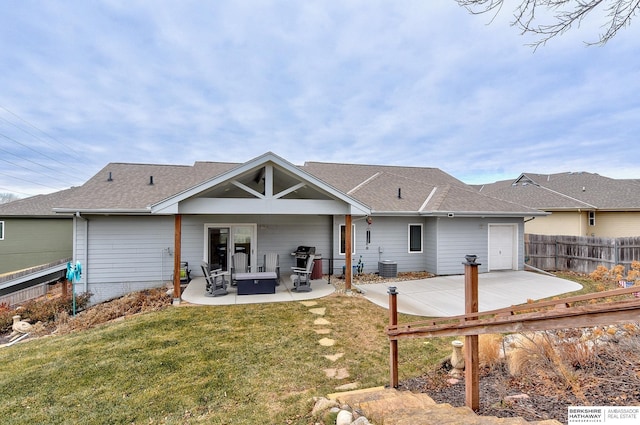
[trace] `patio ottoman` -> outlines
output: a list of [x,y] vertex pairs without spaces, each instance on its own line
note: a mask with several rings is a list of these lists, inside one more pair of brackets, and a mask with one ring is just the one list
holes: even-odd
[[260,272],[256,273],[236,273],[235,278],[237,285],[237,295],[263,294],[274,294],[276,291],[277,276],[275,272]]

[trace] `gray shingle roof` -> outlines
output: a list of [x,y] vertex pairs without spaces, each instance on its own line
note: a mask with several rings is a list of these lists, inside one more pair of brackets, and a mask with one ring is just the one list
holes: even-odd
[[[153,204],[224,172],[238,165],[233,163],[203,162],[196,162],[193,166],[115,163],[109,164],[75,191],[74,196],[67,200],[66,204],[59,207],[83,210],[97,210],[101,209],[116,210],[143,210]],[[153,176],[153,186],[149,183]]]
[[[490,214],[505,214],[535,215],[538,211],[513,202],[509,202],[482,194],[450,175],[438,169],[434,168],[308,162],[299,168],[340,191],[365,204],[378,213],[428,213],[448,212],[467,213],[482,212]],[[37,203],[26,208],[27,203],[15,206],[14,212],[29,216],[38,207],[40,212],[46,210],[48,215],[55,208],[74,211],[148,212],[148,207],[212,179],[242,165],[237,163],[197,162],[192,166],[119,163],[110,163],[83,185],[68,192],[49,195],[47,203]],[[153,176],[153,184],[149,183]]]
[[476,186],[480,192],[491,196],[544,210],[582,209],[617,210],[631,210],[640,209],[640,185],[632,180],[618,180],[587,172],[565,172],[567,173],[547,174],[524,173],[515,180],[505,180],[489,184]]
[[370,206],[374,212],[448,212],[471,213],[475,212],[516,214],[514,213],[533,214],[539,212],[524,206],[480,194],[464,183],[439,169],[432,168],[345,164],[306,162],[303,169]]

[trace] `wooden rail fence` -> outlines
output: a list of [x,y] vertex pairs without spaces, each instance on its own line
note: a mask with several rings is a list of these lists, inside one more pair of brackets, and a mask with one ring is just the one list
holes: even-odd
[[491,333],[513,333],[529,331],[586,327],[640,321],[640,298],[634,298],[608,302],[588,303],[592,300],[602,300],[640,292],[640,287],[630,287],[554,300],[523,304],[495,310],[433,319],[424,321],[386,326],[386,332],[390,340],[398,340],[404,338],[419,338],[472,335]]
[[[495,310],[479,312],[473,307],[477,305],[477,264],[474,259],[465,265],[465,314],[410,323],[398,324],[397,301],[396,287],[389,287],[389,300],[390,324],[384,329],[390,341],[390,386],[398,388],[398,340],[405,338],[419,338],[461,336],[465,336],[465,395],[466,405],[474,410],[478,409],[479,402],[478,355],[477,336],[481,334],[494,333],[511,333],[585,327],[640,321],[640,287],[632,287],[576,296],[562,299],[523,304]],[[629,300],[631,293],[635,296]]]
[[619,264],[624,265],[628,272],[633,261],[640,261],[640,237],[627,237],[615,238],[555,235],[525,234],[525,259],[527,264],[536,268],[549,271],[571,271],[588,274],[592,272],[600,265],[610,268]]

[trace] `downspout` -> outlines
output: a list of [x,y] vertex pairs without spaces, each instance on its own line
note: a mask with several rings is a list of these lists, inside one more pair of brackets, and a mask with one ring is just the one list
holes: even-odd
[[332,215],[330,221],[330,249],[328,275],[328,284],[331,284],[331,277],[333,273],[334,246],[335,236],[334,238],[335,226],[335,216]]
[[[78,218],[84,221],[85,227],[85,236],[84,257],[82,262],[84,270],[84,273],[82,274],[83,292],[87,293],[88,291],[87,271],[88,259],[89,227],[89,220],[81,215],[79,211],[77,211],[74,218]],[[77,251],[74,249],[74,258],[76,258]],[[76,226],[74,226],[74,233],[76,233]],[[77,237],[77,235],[73,237]],[[74,238],[75,243],[76,241]]]

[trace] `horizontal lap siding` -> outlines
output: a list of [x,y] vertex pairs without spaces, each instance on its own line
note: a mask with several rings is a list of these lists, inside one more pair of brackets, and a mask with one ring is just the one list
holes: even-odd
[[438,218],[438,254],[439,258],[438,275],[464,274],[464,269],[463,262],[466,254],[474,254],[478,256],[478,261],[482,264],[479,268],[479,272],[487,272],[488,238],[488,231],[486,223],[481,227],[480,219],[468,218]]
[[[174,237],[174,217],[96,217],[89,220],[89,243],[88,262],[83,271],[86,276],[89,292],[93,293],[92,302],[98,302],[120,296],[132,291],[156,287],[161,285],[163,281],[170,281],[173,273],[173,255],[169,254],[168,247],[173,253]],[[80,229],[85,226],[80,222]]]
[[[189,262],[193,275],[202,275],[199,266],[205,255],[205,224],[221,225],[238,224],[257,224],[257,263],[261,266],[265,252],[274,252],[279,254],[281,273],[290,272],[290,268],[295,265],[295,259],[291,254],[299,245],[316,246],[316,253],[321,254],[324,259],[330,258],[331,218],[327,216],[285,216],[252,215],[248,216],[183,216],[182,249],[182,259]],[[328,262],[323,261],[323,270],[328,273]]]
[[640,236],[640,213],[636,212],[603,212],[597,211],[595,218],[595,226],[586,226],[586,235],[590,236],[614,238]]
[[537,217],[533,220],[528,221],[525,226],[526,228],[526,233],[542,234],[549,235],[583,235],[587,226],[587,213],[574,211],[554,211],[550,216]]
[[72,218],[44,219],[5,218],[0,220],[4,222],[4,240],[0,241],[0,274],[19,270],[52,262],[57,260],[72,257]]
[[463,274],[464,268],[463,263],[467,254],[474,254],[478,256],[479,268],[479,272],[487,272],[488,262],[488,224],[518,224],[517,229],[518,234],[517,245],[514,249],[518,249],[518,269],[523,269],[523,220],[516,218],[485,219],[477,218],[438,218],[438,255],[439,259],[438,270],[438,275]]
[[[355,226],[355,254],[352,258],[352,265],[357,265],[361,255],[365,273],[373,273],[378,272],[378,262],[386,260],[397,262],[397,270],[400,272],[425,270],[427,265],[424,249],[427,233],[424,219],[416,217],[373,217],[372,225],[368,225],[365,219],[356,219],[352,221]],[[408,253],[408,224],[419,224],[423,223],[423,253]],[[339,255],[339,225],[344,223],[343,217],[337,217],[335,228],[335,241],[334,248],[335,252],[334,273],[342,274],[342,268],[345,263],[345,255]],[[370,245],[366,244],[366,232],[369,228],[371,232]],[[378,252],[381,247],[383,252]]]
[[331,216],[291,216],[287,217],[281,216],[264,216],[264,222],[258,224],[258,252],[260,261],[265,252],[275,252],[279,254],[280,260],[281,273],[289,273],[291,268],[296,265],[296,260],[291,254],[299,245],[314,246],[317,254],[321,255],[323,259],[323,273],[329,273],[328,260],[331,256]]
[[427,218],[425,225],[425,270],[431,273],[437,274],[438,272],[438,218]]

